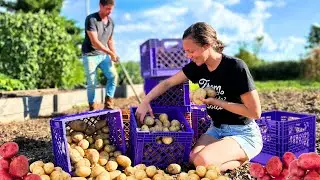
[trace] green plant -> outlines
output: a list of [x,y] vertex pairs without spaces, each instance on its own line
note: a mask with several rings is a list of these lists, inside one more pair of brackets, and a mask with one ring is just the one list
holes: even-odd
[[19,80],[13,79],[5,75],[0,73],[0,90],[10,91],[15,90],[24,90],[25,88],[24,86]]

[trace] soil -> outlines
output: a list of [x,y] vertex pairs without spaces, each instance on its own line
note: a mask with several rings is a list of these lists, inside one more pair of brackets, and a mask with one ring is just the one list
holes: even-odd
[[[39,117],[41,118],[18,122],[14,122],[7,124],[0,124],[0,144],[9,141],[14,141],[18,143],[20,148],[20,152],[30,158],[30,163],[36,160],[53,161],[52,145],[49,122],[51,117]],[[317,152],[320,153],[320,90],[309,90],[305,91],[287,90],[278,90],[274,91],[268,91],[260,92],[260,98],[263,111],[276,110],[280,110],[301,113],[310,113],[315,114],[318,121],[317,124],[317,138],[316,140]],[[235,170],[226,173],[231,179],[240,180],[246,180],[253,179],[249,174],[248,169],[249,165],[246,164]],[[120,98],[115,100],[115,107],[122,108],[133,106],[139,104],[135,97],[131,97],[129,98]],[[78,107],[65,112],[63,114],[72,114],[86,111],[87,107]]]

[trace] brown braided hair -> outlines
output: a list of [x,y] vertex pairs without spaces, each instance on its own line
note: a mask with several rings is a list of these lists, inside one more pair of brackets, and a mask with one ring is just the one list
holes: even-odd
[[212,47],[216,52],[221,53],[222,53],[225,46],[224,45],[221,41],[217,39],[216,31],[208,24],[204,22],[198,22],[194,24],[193,24],[185,30],[183,35],[182,39],[185,39],[190,38],[191,39],[201,46],[208,45],[206,44],[212,45]]

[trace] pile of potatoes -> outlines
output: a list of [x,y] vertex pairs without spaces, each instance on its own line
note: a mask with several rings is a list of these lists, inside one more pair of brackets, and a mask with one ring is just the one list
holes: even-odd
[[[217,166],[213,165],[210,165],[206,167],[202,166],[197,166],[195,170],[190,170],[187,172],[179,172],[179,175],[177,176],[177,180],[219,180],[229,180],[230,178],[223,176],[220,174],[220,170]],[[181,169],[181,168],[176,166],[180,166],[176,164],[172,164],[167,167],[169,172],[174,172],[174,173],[178,172],[177,169]]]
[[43,161],[39,160],[40,161],[36,161],[30,164],[29,169],[32,174],[35,174],[40,176],[42,180],[68,180],[72,177],[67,172],[63,171],[61,167],[55,167],[55,166],[52,162],[44,163]]
[[[167,114],[165,113],[161,113],[158,118],[160,119],[154,119],[154,118],[150,116],[146,116],[144,119],[144,121],[140,129],[140,131],[153,132],[179,132],[183,131],[181,127],[181,123],[177,120],[174,119],[170,121]],[[173,142],[173,138],[169,136],[165,136],[163,137],[157,137],[156,141],[157,141],[158,144],[170,144]]]
[[118,166],[126,167],[131,165],[131,160],[126,156],[122,155],[121,151],[117,151],[115,146],[111,144],[110,139],[109,131],[110,131],[106,121],[102,120],[97,121],[94,125],[90,125],[85,122],[81,120],[78,120],[70,122],[66,132],[68,144],[68,148],[72,165],[73,175],[80,178],[71,178],[79,180],[89,178],[97,180],[103,180],[114,179],[121,175],[121,171],[118,170]]
[[207,88],[199,88],[193,92],[191,93],[190,94],[190,98],[193,103],[197,105],[201,105],[204,103],[201,100],[201,98],[211,97],[215,97],[216,95],[216,93],[214,89],[210,87],[205,87]]

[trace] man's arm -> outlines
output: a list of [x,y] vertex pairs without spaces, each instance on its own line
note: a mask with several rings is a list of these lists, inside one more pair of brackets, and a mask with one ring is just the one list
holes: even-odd
[[110,50],[115,54],[116,54],[115,48],[114,45],[114,41],[112,36],[111,35],[107,43],[107,44]]
[[96,31],[87,31],[87,33],[90,39],[91,43],[95,48],[104,52],[105,53],[111,55],[109,56],[114,56],[114,54],[112,50],[110,49],[109,49],[98,40],[98,36]]

